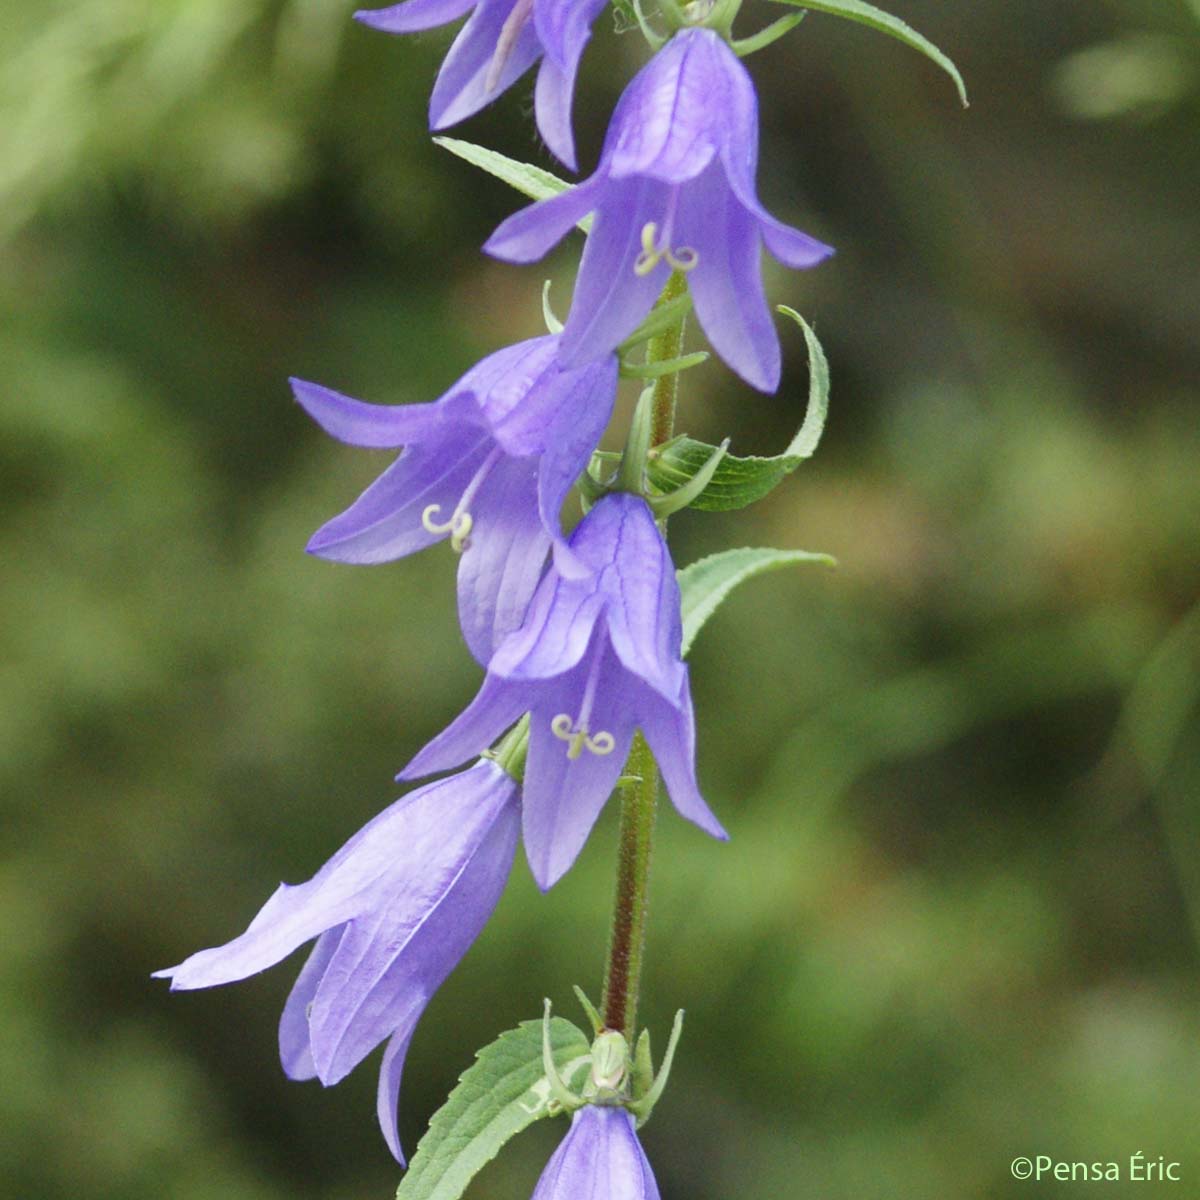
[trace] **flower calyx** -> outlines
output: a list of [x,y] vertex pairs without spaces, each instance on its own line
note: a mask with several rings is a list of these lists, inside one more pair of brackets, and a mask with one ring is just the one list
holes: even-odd
[[623,1107],[633,1114],[639,1127],[649,1119],[666,1086],[682,1030],[684,1011],[677,1012],[661,1067],[656,1074],[653,1068],[649,1031],[644,1029],[638,1041],[635,1054],[631,1055],[628,1042],[621,1032],[603,1027],[597,1011],[577,986],[575,990],[591,1021],[596,1035],[590,1051],[591,1068],[581,1091],[573,1092],[562,1078],[554,1061],[550,1035],[551,1000],[545,999],[543,1026],[543,1067],[552,1098],[553,1111],[570,1114],[587,1105],[606,1107]]
[[728,450],[729,438],[723,441],[699,470],[684,484],[670,492],[659,492],[651,486],[647,477],[647,465],[650,459],[671,442],[655,448],[651,445],[654,410],[655,388],[651,385],[644,389],[637,404],[625,448],[620,457],[616,472],[606,480],[602,475],[613,457],[604,453],[595,455],[589,468],[577,483],[586,511],[602,497],[612,492],[629,492],[643,497],[657,520],[661,521],[692,504],[711,482]]

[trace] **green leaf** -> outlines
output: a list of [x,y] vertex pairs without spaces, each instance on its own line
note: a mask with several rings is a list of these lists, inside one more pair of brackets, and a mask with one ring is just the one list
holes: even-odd
[[797,7],[838,16],[860,23],[898,39],[926,56],[943,69],[954,81],[963,106],[967,107],[969,103],[964,82],[954,63],[932,43],[901,20],[861,0],[776,0]]
[[[707,486],[691,506],[704,511],[726,511],[742,508],[764,497],[817,448],[826,421],[830,388],[828,363],[812,328],[793,310],[781,305],[779,311],[797,322],[804,334],[808,350],[810,377],[808,403],[802,425],[783,454],[771,457],[725,455]],[[683,486],[702,470],[717,448],[685,436],[660,447],[652,453],[648,465],[649,478],[656,489],[669,493]]]
[[[501,180],[531,199],[539,201],[561,194],[573,185],[542,168],[513,159],[490,149],[451,137],[434,137],[433,141],[450,152]],[[588,214],[578,222],[578,228],[586,232],[590,229],[592,217]]]
[[[478,1052],[475,1063],[463,1073],[458,1084],[432,1120],[397,1191],[397,1200],[457,1200],[476,1173],[513,1137],[535,1121],[551,1114],[549,1085],[542,1070],[542,1020],[525,1021]],[[555,1063],[567,1084],[589,1061],[590,1042],[574,1024],[557,1016],[550,1021],[550,1038]]]
[[682,654],[686,656],[700,630],[721,604],[738,585],[755,576],[790,565],[815,564],[836,567],[836,560],[827,554],[759,548],[740,548],[722,552],[700,560],[677,572],[682,595]]

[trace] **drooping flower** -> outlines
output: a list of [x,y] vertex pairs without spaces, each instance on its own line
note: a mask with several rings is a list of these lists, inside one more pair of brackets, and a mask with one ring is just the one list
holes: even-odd
[[832,248],[770,216],[758,200],[755,182],[758,147],[757,101],[751,77],[728,45],[713,30],[692,27],[674,36],[631,82],[614,110],[596,173],[576,187],[518,212],[501,224],[483,248],[498,258],[521,263],[538,260],[590,211],[596,214],[582,257],[573,303],[562,337],[560,358],[564,366],[577,366],[608,353],[635,329],[661,292],[672,268],[686,271],[699,323],[718,354],[745,380],[762,391],[775,391],[780,378],[780,348],[760,275],[760,245],[792,268],[812,267],[832,253]]
[[524,624],[501,644],[491,660],[483,686],[471,705],[408,764],[400,778],[412,778],[456,765],[478,753],[527,710],[532,716],[523,788],[523,836],[532,872],[543,890],[552,886],[573,863],[622,771],[635,729],[640,727],[651,747],[676,810],[715,837],[727,836],[698,791],[694,761],[694,721],[686,666],[681,662],[680,594],[669,552],[644,498],[620,491],[601,498],[572,534],[569,549],[591,572],[568,578],[552,565],[532,599]]
[[547,1164],[533,1193],[532,1200],[659,1200],[659,1192],[649,1163],[636,1135],[633,1116],[623,1108],[589,1105],[574,1112],[570,1129]]
[[435,131],[456,124],[488,105],[541,58],[535,89],[535,112],[538,129],[553,153],[574,171],[576,162],[571,123],[572,96],[578,67],[593,22],[607,0],[407,0],[385,9],[358,11],[355,19],[374,28],[397,34],[421,31],[446,24],[474,10],[454,42],[439,73],[430,101],[430,125]]
[[521,342],[484,358],[434,403],[392,406],[369,405],[303,380],[291,381],[297,400],[329,434],[351,445],[406,449],[348,510],[320,528],[307,545],[311,553],[345,563],[379,563],[407,555],[447,538],[462,553],[458,574],[459,616],[465,640],[478,661],[485,664],[499,641],[520,624],[552,543],[570,570],[558,518],[565,496],[586,465],[611,415],[617,384],[617,358],[613,354],[576,369],[563,369],[558,363],[556,334]]
[[315,937],[316,943],[287,1000],[279,1028],[280,1057],[286,1074],[296,1080],[319,1078],[326,1087],[336,1084],[383,1041],[388,1040],[380,1071],[376,1113],[391,1153],[403,1164],[396,1123],[400,1078],[411,1035],[429,999],[464,955],[498,902],[514,857],[519,824],[516,782],[494,762],[482,761],[465,772],[423,787],[389,807],[358,832],[306,884],[279,886],[243,934],[223,946],[199,952],[155,976],[170,978],[172,990],[204,988],[241,980],[275,964]]

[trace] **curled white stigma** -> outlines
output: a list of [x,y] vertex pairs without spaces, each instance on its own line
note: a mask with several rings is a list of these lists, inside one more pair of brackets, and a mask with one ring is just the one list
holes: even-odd
[[589,733],[586,724],[582,724],[577,727],[572,717],[564,713],[554,717],[551,723],[551,729],[555,737],[568,743],[567,756],[569,760],[578,760],[585,749],[600,757],[610,754],[615,747],[615,740],[612,734],[606,731],[601,731],[593,735]]
[[641,239],[642,250],[635,261],[634,270],[639,277],[647,275],[657,266],[660,261],[664,261],[674,270],[686,273],[695,268],[699,262],[699,254],[694,248],[686,246],[671,248],[664,238],[664,245],[656,244],[659,228],[655,222],[649,222],[642,228]]
[[459,554],[469,547],[469,536],[474,524],[471,514],[467,511],[456,511],[447,522],[439,523],[433,519],[441,510],[441,505],[431,504],[423,510],[421,520],[422,526],[429,532],[435,534],[450,534],[451,548]]

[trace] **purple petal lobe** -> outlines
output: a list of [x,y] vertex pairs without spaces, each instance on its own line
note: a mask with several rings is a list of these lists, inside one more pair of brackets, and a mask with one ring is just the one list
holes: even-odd
[[354,15],[355,20],[376,29],[391,33],[407,33],[427,30],[454,21],[473,8],[477,0],[406,0],[406,2],[381,9],[357,11]]
[[296,399],[327,433],[345,443],[367,448],[395,448],[436,435],[442,423],[442,417],[437,404],[388,406],[368,404],[345,396],[329,389],[297,379],[291,379],[291,385]]
[[[542,49],[532,21],[528,20],[516,31],[505,28],[515,7],[515,0],[482,0],[455,40],[442,65],[430,100],[430,126],[436,130],[458,123],[482,109],[520,77],[540,57]],[[500,44],[515,31],[515,38],[504,48]]]
[[593,737],[606,734],[612,738],[612,750],[600,755],[586,748],[574,758],[569,757],[569,743],[554,732],[555,717],[565,716],[577,725],[586,691],[586,664],[540,697],[531,714],[530,742],[523,795],[523,831],[527,858],[536,882],[543,891],[552,887],[573,864],[614,787],[629,753],[633,730],[632,716],[611,698],[622,683],[610,651],[602,651],[598,693],[587,722],[587,731]]
[[668,183],[682,183],[702,173],[717,152],[724,129],[720,116],[726,83],[718,61],[714,62],[710,42],[721,39],[709,30],[693,29],[677,34],[639,73],[622,99],[621,120],[614,114],[615,138],[605,147],[605,164],[613,179],[644,175]]
[[338,926],[324,932],[317,940],[286,1001],[279,1027],[279,1045],[281,1061],[285,1074],[290,1078],[297,1081],[315,1078],[317,1074],[311,1051],[309,1023],[309,1011],[322,977],[346,927]]
[[747,212],[728,185],[717,164],[695,180],[680,203],[679,234],[695,247],[700,260],[689,276],[689,288],[693,298],[697,319],[717,352],[748,384],[770,393],[778,387],[780,370],[779,342],[764,291],[760,271],[760,242],[758,222]]
[[666,544],[645,501],[631,494],[616,493],[603,505],[596,505],[594,519],[581,524],[571,546],[582,560],[599,572],[597,577],[607,599],[606,616],[608,632],[621,665],[673,702],[677,699],[684,673],[680,658],[681,634],[680,593]]
[[610,352],[633,331],[650,310],[670,274],[666,261],[659,261],[650,271],[640,275],[634,270],[642,251],[642,230],[649,223],[663,223],[670,199],[667,185],[640,178],[606,186],[582,256],[571,310],[561,337],[560,361],[564,367],[579,367]]
[[385,879],[369,910],[352,919],[327,967],[314,1000],[310,1018],[312,1054],[320,1079],[329,1086],[339,1081],[393,1031],[414,1026],[427,1001],[466,952],[495,907],[511,867],[518,829],[515,784],[492,762],[475,769],[475,786],[465,786],[470,772],[454,781],[457,786],[421,790],[406,809],[406,844],[395,852],[419,864]]
[[408,1026],[398,1030],[389,1040],[382,1059],[377,1091],[377,1118],[382,1132],[389,1149],[401,1166],[407,1165],[398,1135],[398,1101],[401,1078],[407,1052],[415,1026]]
[[515,263],[528,263],[540,259],[596,206],[596,190],[589,181],[519,211],[502,222],[483,246],[484,251],[496,258]]
[[680,814],[719,840],[728,840],[728,835],[701,795],[697,784],[695,770],[695,739],[694,718],[689,688],[685,677],[680,706],[670,705],[656,697],[649,698],[642,714],[641,728],[654,755],[673,805]]
[[485,666],[501,641],[521,625],[542,573],[551,538],[542,526],[537,503],[537,459],[505,459],[492,469],[473,506],[478,515],[466,549],[461,555],[457,577],[459,618],[463,635],[474,658]]
[[489,673],[476,697],[464,712],[445,730],[426,745],[399,774],[399,779],[413,779],[458,765],[488,749],[508,727],[527,711],[526,690],[521,685],[510,683]]
[[440,518],[447,520],[489,452],[492,440],[487,434],[474,432],[472,438],[459,446],[410,447],[349,508],[318,530],[308,544],[308,552],[337,561],[353,563],[375,563],[390,561],[428,547],[447,535],[428,530],[421,519],[429,506],[438,505]]

